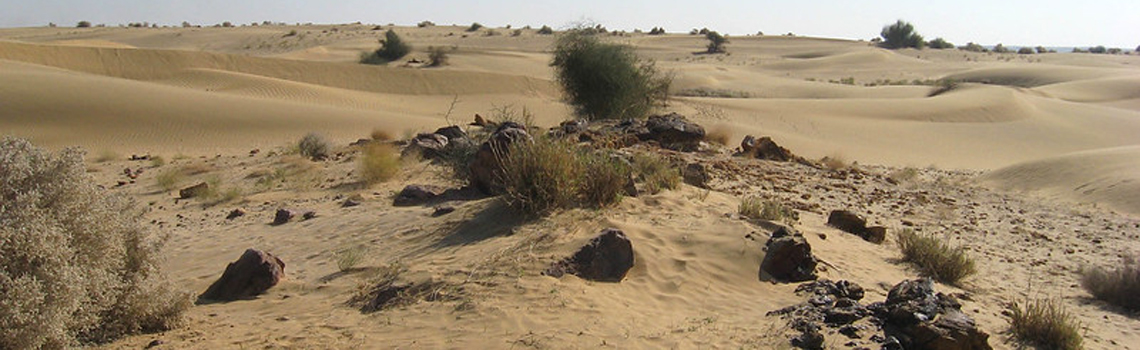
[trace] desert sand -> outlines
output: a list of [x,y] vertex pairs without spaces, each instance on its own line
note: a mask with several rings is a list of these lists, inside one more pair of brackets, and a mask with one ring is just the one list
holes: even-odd
[[[316,163],[283,153],[309,131],[324,134],[341,150],[377,128],[399,138],[488,115],[501,108],[528,109],[539,126],[550,127],[571,117],[549,66],[552,38],[530,30],[465,33],[463,26],[397,27],[397,32],[416,49],[410,56],[425,60],[428,46],[454,47],[448,67],[361,66],[355,62],[362,51],[375,49],[381,32],[368,25],[309,25],[221,28],[0,28],[0,134],[20,136],[49,149],[78,146],[88,149],[92,175],[112,191],[136,198],[150,227],[169,237],[164,250],[171,280],[199,294],[246,248],[266,249],[286,261],[286,280],[255,300],[194,306],[185,327],[163,333],[132,336],[104,347],[138,349],[159,338],[163,348],[786,348],[785,322],[764,313],[802,301],[792,284],[765,283],[756,277],[765,239],[756,239],[757,225],[733,216],[743,196],[758,195],[798,204],[801,230],[827,267],[820,277],[851,280],[867,287],[869,298],[881,300],[891,285],[918,273],[903,263],[893,243],[874,245],[825,225],[828,210],[852,209],[893,230],[908,223],[968,248],[980,270],[960,287],[938,285],[939,290],[971,295],[962,308],[988,333],[995,349],[1017,348],[1006,333],[1005,304],[1031,297],[1060,298],[1083,324],[1089,349],[1140,349],[1140,320],[1091,298],[1079,285],[1077,271],[1086,266],[1109,266],[1140,249],[1140,56],[1076,54],[998,54],[943,50],[883,50],[867,42],[784,36],[732,36],[727,55],[698,55],[705,38],[683,34],[615,36],[675,75],[672,91],[713,88],[745,97],[675,97],[667,109],[729,136],[729,146],[707,153],[704,160],[731,164],[715,171],[709,190],[687,185],[661,194],[627,198],[614,209],[565,211],[539,220],[519,220],[493,198],[456,203],[457,212],[434,218],[430,207],[392,207],[391,196],[407,184],[459,186],[440,166],[408,160],[396,179],[367,188],[354,186],[352,157]],[[364,314],[345,303],[372,271],[394,264],[462,287],[459,297]],[[633,242],[637,263],[620,284],[541,276],[540,272],[606,227],[621,228]],[[746,135],[769,136],[802,157],[843,159],[867,180],[837,179],[826,169],[730,158],[731,148]],[[243,195],[220,204],[181,200],[155,183],[160,172],[181,167],[197,169],[182,185],[214,177]],[[335,252],[360,245],[368,251],[358,270],[338,272]],[[276,208],[316,210],[316,219],[276,226],[268,225]],[[871,84],[881,82],[944,79],[962,82],[931,97],[937,86]],[[250,175],[288,168],[289,175],[277,186],[260,187]],[[137,181],[119,187],[124,168],[146,168]],[[125,160],[131,154],[164,156],[165,165]],[[918,174],[894,185],[884,180],[904,167]],[[340,208],[343,197],[362,195],[361,206]],[[231,221],[223,217],[239,206],[249,214]],[[842,348],[842,336],[828,335],[830,347]]]

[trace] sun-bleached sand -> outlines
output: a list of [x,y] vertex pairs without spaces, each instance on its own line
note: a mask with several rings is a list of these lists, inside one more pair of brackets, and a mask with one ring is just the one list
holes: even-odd
[[[613,209],[566,211],[534,222],[517,219],[493,198],[460,203],[455,213],[432,218],[430,207],[392,207],[391,196],[407,184],[458,186],[442,167],[410,160],[395,179],[369,188],[354,186],[352,156],[314,164],[283,152],[309,131],[327,135],[339,151],[378,128],[398,138],[489,115],[499,108],[527,109],[539,126],[550,127],[571,117],[549,65],[553,37],[498,28],[495,36],[464,32],[465,26],[396,27],[422,61],[429,46],[454,47],[448,67],[434,68],[359,65],[359,52],[374,49],[381,33],[368,24],[219,28],[0,28],[0,134],[20,136],[46,148],[85,147],[90,157],[113,152],[119,159],[90,164],[93,177],[113,190],[136,198],[153,230],[170,235],[164,251],[171,280],[199,294],[247,247],[269,250],[286,261],[286,280],[255,300],[194,306],[185,327],[159,334],[133,336],[104,346],[135,349],[161,338],[165,348],[770,348],[787,345],[785,323],[764,313],[802,301],[792,284],[763,283],[756,276],[765,240],[752,238],[758,227],[733,215],[742,197],[754,194],[803,205],[798,226],[827,267],[820,277],[858,281],[872,300],[884,298],[889,286],[918,273],[901,263],[893,243],[874,245],[825,225],[828,210],[853,209],[894,230],[910,223],[966,247],[979,262],[979,272],[962,286],[937,288],[972,295],[962,308],[988,332],[995,349],[1012,349],[1002,311],[1005,303],[1030,297],[1060,297],[1084,325],[1088,349],[1136,349],[1140,341],[1140,321],[1094,301],[1080,288],[1076,272],[1087,266],[1112,266],[1123,256],[1140,250],[1140,55],[974,53],[956,50],[885,50],[860,41],[778,36],[732,36],[727,55],[699,55],[705,38],[681,34],[623,36],[606,39],[628,43],[676,77],[671,90],[716,89],[738,97],[674,97],[667,107],[712,130],[726,131],[730,145],[699,160],[721,162],[708,191],[693,186],[625,200]],[[370,272],[397,262],[409,270],[463,287],[461,296],[447,302],[422,302],[366,315],[345,303]],[[616,284],[543,276],[541,271],[607,227],[621,228],[633,242],[637,261],[625,281]],[[767,136],[809,160],[828,156],[856,163],[868,180],[834,180],[825,169],[733,159],[727,154],[746,135]],[[159,173],[182,168],[201,169],[181,182],[185,186],[212,178],[243,192],[240,199],[215,206],[182,199],[155,184]],[[368,252],[358,272],[337,272],[336,251],[365,245]],[[270,227],[273,211],[282,207],[316,210],[317,219]],[[260,187],[254,175],[294,166],[303,168],[274,187]],[[957,80],[953,89],[931,96],[939,87],[909,81]],[[146,170],[135,182],[116,187],[125,168]],[[131,154],[164,156],[166,165],[124,160]],[[884,179],[907,167],[919,175],[894,185]],[[360,207],[340,208],[343,197],[363,195]],[[237,206],[250,213],[233,221],[223,217]]]

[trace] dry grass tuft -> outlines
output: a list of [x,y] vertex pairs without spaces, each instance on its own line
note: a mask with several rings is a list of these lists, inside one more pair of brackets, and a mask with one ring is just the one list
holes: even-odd
[[913,229],[902,229],[897,235],[897,243],[903,255],[903,260],[911,263],[920,269],[925,274],[943,283],[956,284],[962,279],[977,272],[974,262],[961,247],[952,247],[936,237],[918,234]]
[[360,159],[360,167],[359,172],[361,180],[364,184],[369,185],[386,181],[394,177],[399,171],[401,165],[399,155],[395,148],[387,144],[371,144],[366,146]]
[[543,215],[555,209],[569,207],[574,203],[581,170],[578,152],[574,145],[564,141],[539,138],[532,142],[517,142],[511,145],[509,153],[502,157],[501,182],[504,188],[503,198],[509,207],[519,212],[530,215]]
[[719,126],[712,129],[706,134],[705,139],[710,142],[725,146],[729,145],[731,132],[729,131],[727,127]]
[[834,171],[841,170],[845,169],[849,167],[849,163],[846,158],[841,155],[833,155],[829,156],[826,156],[821,159],[820,162],[825,168]]
[[738,213],[748,218],[793,224],[798,221],[798,214],[793,209],[774,201],[766,200],[756,196],[748,196],[743,199],[738,208]]
[[186,177],[181,169],[168,169],[159,173],[156,177],[156,184],[166,191],[171,191],[175,189],[184,181]]
[[100,163],[110,162],[111,161],[118,160],[122,157],[116,152],[111,150],[102,150],[95,158],[95,162]]
[[374,128],[370,134],[371,140],[380,141],[389,141],[393,140],[392,134],[386,130],[378,128]]
[[1016,303],[1010,305],[1010,331],[1018,339],[1042,349],[1071,350],[1083,349],[1083,340],[1080,331],[1081,325],[1072,314],[1067,311],[1059,300],[1039,300],[1026,301],[1024,305]]
[[110,341],[129,334],[170,329],[181,322],[183,313],[192,305],[189,294],[176,290],[161,276],[159,250],[161,240],[148,233],[138,221],[138,212],[129,199],[103,192],[86,173],[83,164],[83,151],[69,148],[57,154],[47,153],[20,139],[4,138],[0,141],[0,226],[0,320],[0,349],[63,348]]
[[1140,288],[1140,265],[1135,256],[1126,256],[1123,260],[1121,265],[1113,269],[1094,268],[1082,270],[1081,283],[1084,288],[1097,299],[1134,311],[1140,310]]
[[669,190],[677,188],[682,180],[682,175],[679,168],[665,158],[648,154],[638,154],[633,157],[634,172],[639,180],[644,183],[647,191],[651,194],[655,194],[665,190]]
[[583,201],[587,205],[600,208],[619,203],[626,190],[626,185],[631,181],[631,169],[623,160],[606,152],[583,153],[580,160],[582,172],[579,184],[579,191]]
[[348,272],[354,270],[364,259],[367,253],[367,247],[363,245],[359,245],[335,251],[334,257],[339,271],[344,272]]
[[322,160],[328,157],[330,150],[330,144],[325,137],[315,133],[309,133],[302,138],[297,144],[298,150],[300,154],[313,160]]

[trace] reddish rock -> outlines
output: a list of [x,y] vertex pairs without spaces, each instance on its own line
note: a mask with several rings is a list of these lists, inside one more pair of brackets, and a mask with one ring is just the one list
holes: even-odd
[[799,282],[817,279],[815,271],[818,261],[811,252],[811,246],[802,235],[782,227],[775,231],[767,243],[767,251],[760,266],[761,276],[765,273],[773,279],[785,282]]
[[179,190],[179,195],[180,199],[187,199],[197,197],[202,195],[206,193],[209,189],[209,184],[202,182],[202,183]]
[[282,208],[277,210],[275,214],[274,221],[270,224],[275,225],[281,225],[287,223],[291,220],[297,215],[296,211],[290,209],[286,209]]
[[560,277],[567,273],[574,274],[583,279],[606,282],[620,282],[625,276],[634,263],[634,257],[631,243],[621,230],[609,228],[593,239],[572,256],[554,264],[544,273],[551,276]]
[[209,300],[230,301],[252,297],[263,293],[277,284],[284,276],[285,263],[278,258],[268,253],[253,249],[247,249],[238,260],[228,265],[221,277],[210,286],[205,292],[201,294],[200,298]]

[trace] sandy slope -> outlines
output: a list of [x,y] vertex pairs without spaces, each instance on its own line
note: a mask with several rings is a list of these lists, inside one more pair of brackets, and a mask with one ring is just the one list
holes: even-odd
[[[779,168],[777,173],[754,174],[705,192],[692,187],[627,201],[607,211],[574,211],[536,222],[519,222],[490,199],[462,204],[453,215],[430,219],[427,208],[391,208],[388,197],[406,183],[456,184],[441,170],[415,163],[393,182],[365,190],[352,183],[352,161],[316,163],[317,170],[273,189],[260,188],[249,174],[306,162],[279,156],[247,156],[249,149],[272,150],[312,131],[324,133],[340,147],[378,128],[396,136],[433,129],[449,122],[462,123],[506,106],[531,111],[539,125],[552,126],[571,115],[554,83],[547,51],[553,39],[530,30],[465,33],[461,25],[397,29],[423,59],[428,46],[454,47],[449,67],[429,69],[354,64],[360,51],[374,49],[379,32],[367,24],[224,28],[0,28],[0,133],[17,135],[52,148],[77,145],[93,151],[164,155],[172,164],[148,170],[137,183],[116,189],[141,198],[158,230],[172,234],[168,250],[172,278],[200,292],[246,247],[263,247],[287,258],[289,280],[258,300],[195,307],[188,327],[159,336],[179,348],[272,347],[572,348],[607,345],[622,348],[774,347],[782,323],[761,316],[767,311],[799,301],[788,286],[756,282],[761,242],[744,238],[758,228],[730,216],[742,196],[755,193],[792,202],[815,201],[831,206],[864,208],[880,223],[896,227],[904,220],[921,223],[980,254],[987,266],[967,289],[979,297],[967,306],[991,334],[1005,326],[1000,307],[1010,296],[1025,297],[1024,283],[1041,283],[1076,309],[1089,328],[1092,349],[1139,342],[1137,321],[1088,302],[1072,274],[1084,264],[1111,264],[1117,255],[1138,251],[1129,215],[1139,214],[1140,152],[1140,57],[1077,54],[1005,55],[929,50],[884,51],[862,42],[777,36],[733,37],[727,55],[700,55],[702,37],[685,35],[610,37],[632,45],[676,77],[673,90],[720,89],[749,98],[678,97],[668,107],[738,141],[744,134],[765,135],[806,157],[836,156],[863,164],[992,170],[980,179],[988,186],[1031,196],[998,194],[971,187],[973,173],[949,175],[934,170],[899,192],[930,190],[972,204],[954,208],[910,201],[904,209],[866,199],[873,187],[854,192],[812,187],[827,175]],[[418,304],[366,316],[343,304],[368,272],[397,260],[414,272],[464,284],[471,309],[460,301]],[[804,212],[800,227],[832,268],[824,276],[856,280],[881,299],[882,287],[915,274],[894,262],[894,247],[866,245],[823,225],[823,213]],[[635,241],[639,262],[627,281],[614,285],[538,276],[543,267],[609,225],[621,228]],[[154,184],[157,173],[186,165],[212,169],[192,180],[215,176],[243,190],[242,200],[217,206],[177,200]],[[362,244],[373,249],[363,271],[339,274],[333,261],[336,250]],[[321,213],[320,219],[277,227],[264,224],[280,206],[312,208]],[[871,83],[943,79],[965,82],[947,92],[928,98],[935,86],[864,86]],[[114,186],[123,167],[145,167],[140,163],[117,161],[93,166],[100,181]],[[338,196],[364,194],[367,205],[341,210]],[[1126,213],[1122,216],[1086,206],[1071,210],[1053,201],[1088,203]],[[240,205],[252,212],[247,218],[224,222],[225,212]],[[157,336],[139,336],[110,346],[141,347]],[[1029,224],[1013,224],[1021,209],[1041,218]],[[773,177],[789,179],[793,192],[768,186]],[[763,163],[739,169],[742,173],[770,168]]]

